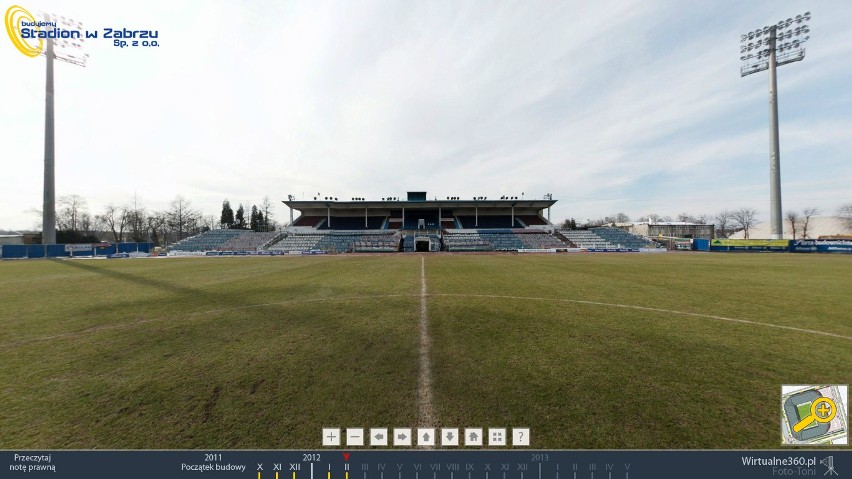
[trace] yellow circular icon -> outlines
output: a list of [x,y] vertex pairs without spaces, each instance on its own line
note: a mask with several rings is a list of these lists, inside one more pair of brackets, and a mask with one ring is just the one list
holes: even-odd
[[[827,397],[822,397],[813,402],[811,406],[811,415],[814,416],[814,420],[821,423],[828,423],[836,416],[836,405],[833,400]],[[822,408],[818,406],[823,405]]]
[[[31,57],[35,57],[39,55],[43,49],[44,39],[39,37],[37,46],[31,46],[21,34],[21,25],[22,21],[27,21],[29,25],[38,25],[34,17],[25,9],[17,5],[13,5],[6,11],[5,18],[5,25],[7,33],[17,49],[27,56]],[[36,31],[42,30],[37,26],[35,26]]]
[[800,420],[793,428],[793,432],[800,432],[815,421],[821,423],[828,423],[836,416],[836,405],[834,401],[827,397],[822,397],[812,402],[811,406],[810,415]]

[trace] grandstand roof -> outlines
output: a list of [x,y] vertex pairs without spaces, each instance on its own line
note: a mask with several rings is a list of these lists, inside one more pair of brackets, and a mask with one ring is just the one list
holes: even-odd
[[282,201],[287,206],[298,210],[314,208],[354,209],[369,208],[407,208],[411,209],[432,208],[442,208],[485,207],[506,208],[511,207],[544,209],[556,204],[556,200],[537,199],[495,200],[439,200],[413,201],[402,200],[392,201],[375,200],[371,201],[348,201],[304,200]]

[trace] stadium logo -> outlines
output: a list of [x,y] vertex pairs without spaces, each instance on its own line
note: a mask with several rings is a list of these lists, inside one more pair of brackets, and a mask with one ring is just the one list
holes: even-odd
[[37,22],[33,16],[25,9],[17,5],[13,5],[6,11],[5,18],[5,25],[7,33],[15,47],[22,53],[29,57],[36,57],[42,52],[44,41],[43,37],[37,36],[38,42],[35,46],[29,43],[25,38],[33,38],[33,36],[22,34],[22,26],[27,32],[37,31],[41,31],[40,26],[51,22]]

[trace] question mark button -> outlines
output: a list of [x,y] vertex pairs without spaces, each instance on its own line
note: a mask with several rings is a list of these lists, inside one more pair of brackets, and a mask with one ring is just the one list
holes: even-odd
[[523,447],[530,446],[530,428],[513,428],[512,431],[512,446],[519,446]]

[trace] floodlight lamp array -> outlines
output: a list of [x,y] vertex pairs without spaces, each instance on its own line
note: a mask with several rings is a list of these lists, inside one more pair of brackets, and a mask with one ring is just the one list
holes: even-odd
[[[85,67],[89,56],[85,51],[86,45],[85,38],[85,34],[82,23],[67,17],[50,13],[39,12],[38,16],[47,21],[55,22],[57,31],[75,31],[80,32],[80,37],[58,38],[53,38],[53,51],[55,59],[80,66]],[[41,55],[46,55],[46,49],[42,49]],[[53,28],[51,27],[42,27],[45,28]]]
[[780,21],[773,25],[767,26],[750,31],[740,36],[740,60],[745,63],[741,68],[741,77],[764,70],[769,67],[768,63],[773,50],[776,54],[776,66],[802,60],[805,55],[804,43],[809,40],[810,27],[805,23],[811,20],[811,12],[806,13]]

